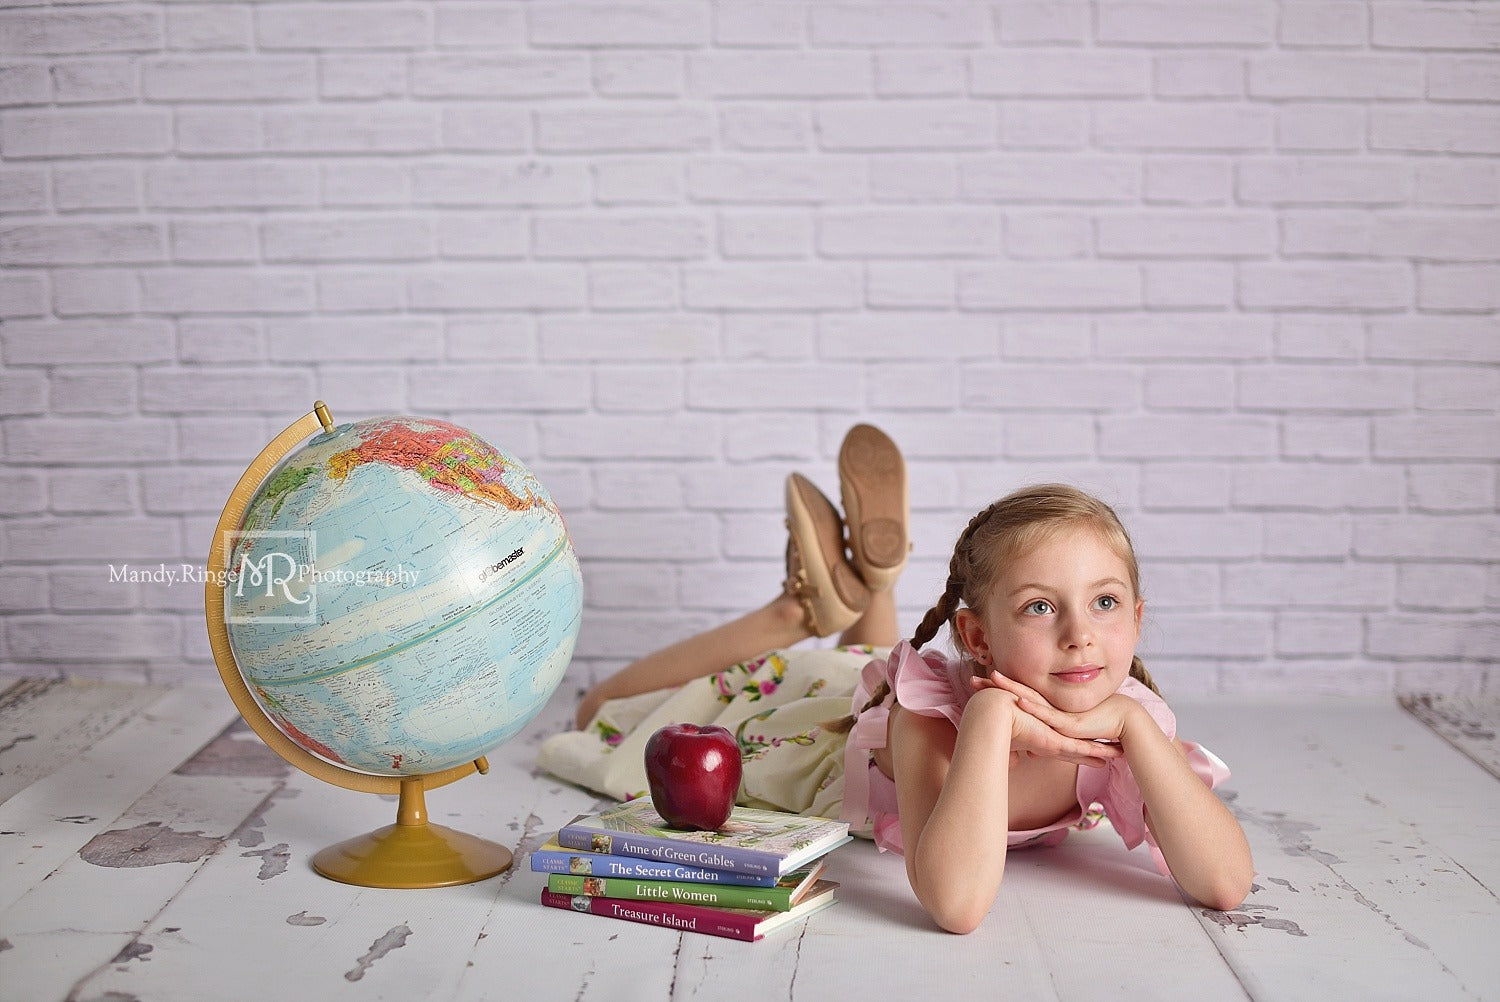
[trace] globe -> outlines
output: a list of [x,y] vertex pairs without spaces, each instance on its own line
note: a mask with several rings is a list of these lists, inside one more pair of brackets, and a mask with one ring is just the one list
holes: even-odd
[[482,756],[516,734],[541,710],[560,682],[573,653],[581,620],[582,580],[563,517],[546,489],[521,461],[464,428],[438,419],[393,415],[335,425],[321,401],[312,413],[283,432],[248,470],[219,523],[205,597],[219,669],[248,722],[282,754],[318,777],[356,789],[401,792],[408,828],[426,825],[421,790],[488,767]]

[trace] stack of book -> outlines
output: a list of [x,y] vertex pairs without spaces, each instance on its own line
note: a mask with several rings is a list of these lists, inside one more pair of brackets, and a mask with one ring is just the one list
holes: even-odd
[[533,870],[550,874],[541,896],[542,905],[751,942],[833,903],[837,883],[822,878],[828,852],[850,841],[846,822],[738,807],[719,831],[686,831],[670,828],[645,797],[572,821],[530,857]]

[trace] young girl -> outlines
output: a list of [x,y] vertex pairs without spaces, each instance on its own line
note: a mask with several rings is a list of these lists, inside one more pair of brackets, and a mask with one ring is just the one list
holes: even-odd
[[[1254,867],[1243,831],[1212,790],[1229,772],[1206,748],[1175,740],[1175,718],[1134,653],[1144,607],[1136,560],[1127,533],[1110,507],[1074,488],[1049,483],[1015,491],[974,516],[955,544],[945,591],[908,641],[898,642],[892,585],[906,561],[906,480],[900,453],[883,433],[862,424],[846,437],[839,464],[851,560],[845,556],[845,526],[833,504],[797,473],[788,478],[788,578],[782,593],[764,607],[644,658],[593,687],[580,702],[577,731],[548,739],[539,760],[549,771],[620,798],[645,789],[640,747],[658,725],[679,720],[722,723],[737,734],[745,766],[741,803],[845,819],[882,849],[903,853],[910,885],[924,908],[943,929],[965,934],[979,925],[999,892],[1008,846],[1057,844],[1071,828],[1095,825],[1097,803],[1130,849],[1147,840],[1158,864],[1195,900],[1214,909],[1232,909],[1248,894]],[[842,630],[843,645],[895,646],[871,660],[871,646],[824,651],[784,651],[799,640]],[[959,656],[920,649],[947,624]]]

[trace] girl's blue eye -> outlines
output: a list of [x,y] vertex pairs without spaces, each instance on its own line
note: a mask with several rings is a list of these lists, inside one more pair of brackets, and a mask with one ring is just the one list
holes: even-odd
[[1045,615],[1051,611],[1050,603],[1044,600],[1039,599],[1027,604],[1023,611],[1030,615]]
[[1106,595],[1098,598],[1095,604],[1103,611],[1110,611],[1118,607],[1119,601],[1114,596]]

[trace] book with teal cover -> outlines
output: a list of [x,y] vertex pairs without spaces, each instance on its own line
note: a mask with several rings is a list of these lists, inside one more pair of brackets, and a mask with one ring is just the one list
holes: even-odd
[[849,841],[848,822],[735,806],[724,827],[716,831],[688,831],[671,828],[653,807],[649,797],[642,797],[576,820],[561,829],[556,838],[564,847],[746,873],[781,876]]
[[548,878],[547,889],[557,894],[598,896],[624,900],[695,904],[717,907],[786,911],[795,906],[813,885],[825,867],[825,860],[819,859],[784,876],[770,888],[716,885],[688,882],[642,880],[555,873]]
[[701,883],[749,887],[774,887],[778,882],[776,876],[747,874],[657,861],[635,857],[606,854],[563,848],[554,837],[530,854],[532,871],[553,874],[577,874],[612,878]]

